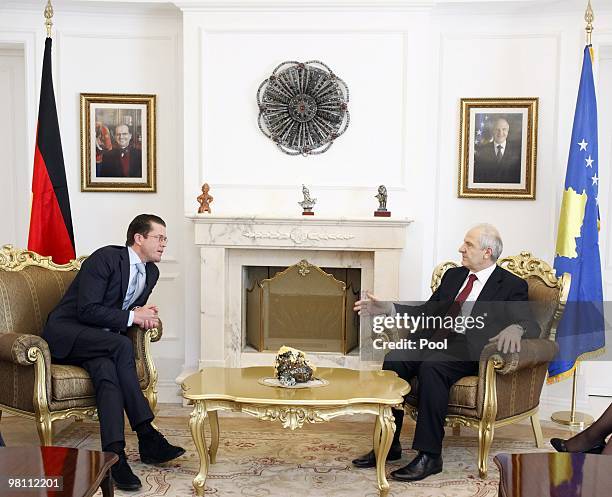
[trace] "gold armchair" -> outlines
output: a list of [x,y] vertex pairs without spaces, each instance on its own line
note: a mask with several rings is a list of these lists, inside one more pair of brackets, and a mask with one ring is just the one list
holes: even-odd
[[[511,256],[498,260],[497,264],[526,280],[529,287],[529,301],[539,302],[533,311],[541,329],[540,338],[522,340],[520,353],[504,354],[498,352],[494,344],[487,345],[481,353],[478,376],[468,376],[459,380],[451,387],[446,424],[453,427],[454,434],[459,434],[461,425],[478,429],[479,438],[478,465],[480,478],[486,478],[489,452],[495,428],[530,418],[537,447],[543,447],[542,435],[538,414],[539,399],[549,363],[557,353],[558,347],[554,340],[557,325],[563,312],[571,284],[571,275],[566,273],[557,279],[554,269],[545,262],[532,256],[526,251],[517,256]],[[411,382],[412,389],[406,400],[405,409],[415,420],[417,415],[418,395],[418,381],[415,377]],[[437,289],[446,270],[459,265],[453,262],[445,262],[435,268],[432,276],[431,290]]]
[[[43,257],[33,252],[17,249],[5,244],[0,250],[0,419],[3,410],[35,420],[41,445],[52,445],[52,422],[59,419],[94,417],[96,413],[96,401],[93,385],[87,372],[82,368],[75,366],[52,364],[48,344],[40,336],[48,315],[60,300],[80,268],[84,256],[65,265],[54,264],[49,257]],[[140,386],[154,413],[157,402],[157,374],[150,352],[150,343],[160,340],[162,333],[161,327],[146,331],[133,325],[127,332],[134,346],[136,365]]]

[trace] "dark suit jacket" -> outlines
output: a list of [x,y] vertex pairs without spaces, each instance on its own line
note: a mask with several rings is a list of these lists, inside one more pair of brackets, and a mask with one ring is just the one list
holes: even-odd
[[[122,310],[122,305],[129,283],[130,267],[128,249],[124,246],[107,246],[97,250],[83,262],[80,270],[60,302],[49,315],[42,336],[48,343],[53,357],[59,359],[67,358],[78,335],[93,330],[108,329],[112,332],[126,333],[129,314],[129,310]],[[150,262],[146,264],[146,282],[142,293],[132,306],[141,306],[146,303],[159,277],[159,271],[156,265]]]
[[520,148],[514,143],[507,141],[502,159],[498,162],[496,156],[495,145],[493,141],[479,147],[475,153],[474,162],[474,182],[479,183],[520,183],[521,165],[521,159]]
[[[121,160],[121,154],[122,150],[119,148],[113,148],[112,150],[103,152],[102,162],[96,164],[96,171],[97,177],[126,177],[123,172]],[[126,150],[128,154],[128,173],[127,177],[141,177],[143,173],[142,156],[142,151],[129,145]]]
[[[496,265],[493,272],[482,289],[471,313],[472,317],[487,315],[484,330],[475,329],[466,331],[469,360],[477,360],[483,347],[487,344],[489,339],[511,324],[519,324],[525,331],[523,338],[535,338],[539,336],[540,328],[534,319],[527,303],[528,297],[528,286],[525,280]],[[395,305],[397,312],[401,314],[405,312],[412,315],[421,313],[427,316],[446,316],[469,272],[468,268],[462,267],[448,269],[445,273],[439,287],[425,304],[418,306]]]

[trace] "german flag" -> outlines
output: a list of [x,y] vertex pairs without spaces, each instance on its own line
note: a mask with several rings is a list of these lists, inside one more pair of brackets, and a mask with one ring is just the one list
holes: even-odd
[[52,42],[51,37],[46,37],[42,75],[32,187],[32,202],[28,245],[28,249],[45,256],[51,256],[55,263],[64,264],[75,258],[75,247],[70,207],[57,113],[52,80],[51,52]]

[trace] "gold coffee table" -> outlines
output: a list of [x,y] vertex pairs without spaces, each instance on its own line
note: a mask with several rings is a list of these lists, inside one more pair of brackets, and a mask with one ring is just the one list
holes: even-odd
[[[327,385],[314,388],[292,389],[266,386],[259,383],[260,379],[274,376],[273,367],[250,367],[246,368],[206,368],[186,378],[182,384],[183,396],[194,402],[195,406],[190,419],[190,428],[200,459],[199,471],[192,483],[198,496],[203,496],[209,464],[214,464],[219,443],[219,428],[217,411],[228,410],[243,412],[263,420],[280,421],[285,428],[294,429],[302,427],[304,423],[315,423],[327,421],[339,416],[351,414],[372,414],[377,415],[373,439],[377,462],[376,470],[380,496],[385,497],[390,489],[385,474],[385,463],[395,430],[395,422],[390,408],[403,404],[403,398],[410,390],[409,384],[390,371],[362,371],[339,368],[317,368],[316,377],[328,381]],[[211,444],[207,449],[204,425],[207,416],[211,423]]]

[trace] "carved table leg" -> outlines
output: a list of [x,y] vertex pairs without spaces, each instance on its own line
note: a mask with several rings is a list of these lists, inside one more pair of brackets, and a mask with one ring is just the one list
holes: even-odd
[[375,421],[375,424],[373,436],[373,447],[374,453],[377,459],[378,459],[378,454],[381,438],[381,426],[380,421],[378,415]]
[[103,497],[114,497],[114,486],[109,469],[106,475],[100,484],[100,488],[102,492]]
[[204,426],[207,415],[205,402],[200,400],[196,400],[194,409],[192,412],[189,422],[192,436],[200,459],[199,472],[193,480],[193,485],[198,496],[204,496],[206,476],[207,478],[209,459],[209,455],[207,450]]
[[[389,485],[386,477],[385,468],[386,460],[392,441],[395,430],[394,418],[390,406],[379,406],[379,414],[377,418],[377,426],[380,426],[380,437],[378,441],[378,447],[375,445],[376,463],[377,481],[380,494],[380,497],[386,497],[389,491]],[[375,435],[375,443],[377,443]]]
[[219,443],[219,427],[218,420],[217,411],[212,411],[209,413],[209,419],[211,430],[211,442],[209,450],[210,462],[213,465],[216,461],[216,454],[218,449]]

